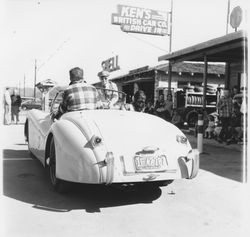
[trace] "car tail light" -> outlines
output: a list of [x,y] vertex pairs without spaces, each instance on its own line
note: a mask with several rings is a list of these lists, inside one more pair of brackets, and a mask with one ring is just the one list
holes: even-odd
[[176,135],[176,141],[179,143],[183,144],[187,144],[187,138],[184,136],[180,135]]
[[100,144],[102,143],[102,138],[98,136],[94,135],[93,135],[91,139],[91,143],[93,147],[95,147]]

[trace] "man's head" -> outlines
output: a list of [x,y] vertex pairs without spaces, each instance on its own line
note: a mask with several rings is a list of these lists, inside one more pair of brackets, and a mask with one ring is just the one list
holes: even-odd
[[102,71],[98,73],[98,76],[103,86],[105,87],[108,81],[108,79],[109,75],[110,75],[108,71]]
[[13,92],[14,95],[18,95],[18,90],[16,89],[14,89]]
[[76,82],[84,80],[83,79],[83,69],[79,68],[80,67],[76,67],[72,69],[69,71],[69,72],[71,84]]
[[164,95],[162,94],[160,94],[158,98],[159,100],[160,101],[164,101]]
[[146,97],[145,93],[141,90],[140,90],[136,92],[134,96],[134,103],[135,111],[139,111],[139,112],[143,111],[143,110],[145,107]]

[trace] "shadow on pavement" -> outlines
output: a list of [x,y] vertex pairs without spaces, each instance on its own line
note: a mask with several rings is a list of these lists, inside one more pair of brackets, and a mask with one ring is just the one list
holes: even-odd
[[[26,157],[24,158],[29,158],[30,154],[28,150],[16,150],[8,149],[4,149],[3,152],[3,158],[8,159],[14,159],[21,158],[19,159]],[[19,145],[21,145],[20,143]]]
[[243,182],[243,160],[242,153],[236,150],[224,149],[220,147],[211,146],[207,145],[204,149],[204,154],[203,152],[200,156],[200,169],[202,169],[213,173],[220,176],[240,182]]
[[[161,189],[159,188],[148,189],[141,192],[132,191],[128,192],[101,185],[94,185],[72,184],[72,187],[69,193],[65,194],[60,194],[55,192],[52,187],[49,180],[49,175],[42,165],[37,159],[33,159],[27,150],[12,150],[8,149],[3,151],[3,194],[8,197],[24,202],[32,204],[34,208],[41,209],[46,211],[65,212],[77,209],[85,209],[86,212],[100,212],[100,208],[110,207],[143,203],[151,203],[161,196]],[[23,157],[28,159],[19,159],[19,157]]]

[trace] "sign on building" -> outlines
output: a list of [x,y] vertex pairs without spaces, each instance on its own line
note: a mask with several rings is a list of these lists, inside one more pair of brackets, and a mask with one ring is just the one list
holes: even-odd
[[106,70],[110,72],[115,71],[120,69],[120,66],[118,64],[118,56],[114,56],[116,57],[112,57],[104,61],[102,61],[101,65],[103,70]]
[[117,8],[118,9],[117,13],[113,13],[111,17],[112,24],[119,25],[120,25],[122,31],[127,32],[147,34],[158,35],[165,36],[163,35],[168,35],[168,12],[165,12],[154,10],[143,8],[135,7],[124,5],[118,5]]

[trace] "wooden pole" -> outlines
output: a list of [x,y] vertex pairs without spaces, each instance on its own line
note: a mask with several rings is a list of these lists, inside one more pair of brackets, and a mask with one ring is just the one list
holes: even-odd
[[172,64],[169,60],[168,78],[168,94],[171,94],[171,88],[172,74]]
[[23,89],[24,87],[24,93],[23,91],[24,94],[24,98],[25,96],[25,83],[26,77],[24,73],[24,85]]
[[230,8],[230,0],[228,0],[227,14],[227,18],[226,29],[226,34],[228,34],[228,28],[229,22]]
[[172,49],[172,22],[173,8],[173,0],[171,0],[171,4],[170,19],[170,26],[169,41],[169,53],[171,53]]
[[203,112],[206,108],[206,98],[207,82],[207,69],[208,65],[207,60],[207,56],[205,53],[204,58],[204,65],[203,80]]
[[36,84],[37,70],[37,61],[35,58],[35,68],[34,81],[34,98],[36,98]]

